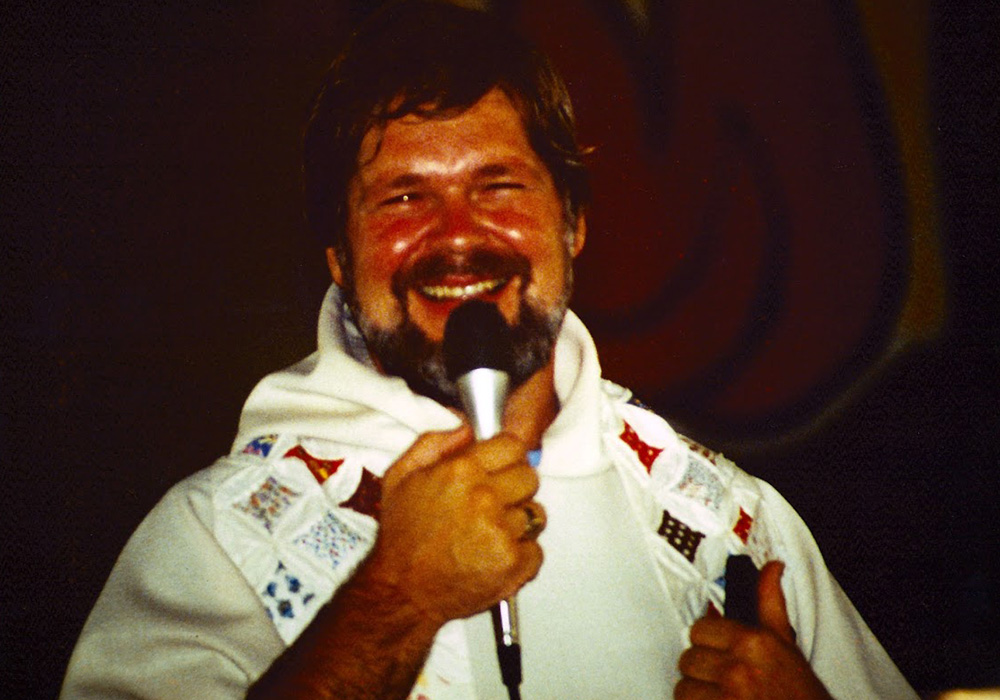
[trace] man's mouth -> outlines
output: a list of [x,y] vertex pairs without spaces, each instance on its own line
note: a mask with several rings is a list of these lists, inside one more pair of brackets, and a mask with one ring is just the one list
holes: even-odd
[[479,297],[497,296],[515,280],[520,279],[522,287],[530,277],[530,266],[526,258],[519,255],[487,249],[458,252],[450,251],[439,251],[421,258],[410,267],[400,272],[393,280],[394,293],[402,300],[408,292],[417,294],[423,299],[448,305]]
[[423,296],[435,301],[444,301],[465,300],[495,292],[499,290],[509,282],[510,277],[501,277],[478,281],[474,283],[456,285],[448,284],[421,285],[418,289]]

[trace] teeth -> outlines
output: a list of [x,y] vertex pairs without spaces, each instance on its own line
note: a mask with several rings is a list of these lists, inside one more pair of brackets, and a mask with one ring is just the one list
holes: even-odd
[[421,293],[430,298],[440,300],[452,300],[470,297],[488,293],[498,288],[508,280],[504,279],[493,279],[462,286],[434,285],[424,286],[420,288]]

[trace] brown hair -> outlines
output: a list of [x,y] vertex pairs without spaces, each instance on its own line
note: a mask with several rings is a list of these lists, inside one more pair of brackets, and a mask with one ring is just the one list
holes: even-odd
[[576,138],[572,106],[564,83],[542,53],[493,15],[441,2],[412,1],[391,3],[361,25],[330,69],[316,100],[304,140],[304,176],[307,219],[325,247],[333,247],[343,259],[346,249],[347,192],[356,170],[361,140],[370,129],[383,126],[389,121],[412,113],[427,118],[447,118],[469,108],[494,87],[502,90],[519,110],[530,144],[550,172],[563,203],[567,224],[573,227],[589,199],[589,181]]

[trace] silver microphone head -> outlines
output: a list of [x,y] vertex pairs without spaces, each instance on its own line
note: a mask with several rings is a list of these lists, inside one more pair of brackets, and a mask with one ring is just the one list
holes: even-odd
[[443,345],[445,365],[449,377],[458,387],[464,410],[472,425],[478,440],[491,438],[500,431],[503,409],[509,388],[509,369],[514,361],[508,325],[497,307],[484,301],[472,300],[456,308],[450,315],[446,324]]
[[505,372],[489,368],[481,367],[468,372],[456,380],[464,410],[472,426],[477,440],[485,440],[493,437],[500,432],[504,406],[508,391],[509,375]]

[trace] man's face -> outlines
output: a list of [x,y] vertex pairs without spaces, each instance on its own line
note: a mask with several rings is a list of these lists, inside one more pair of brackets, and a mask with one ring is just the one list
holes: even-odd
[[385,371],[404,377],[417,390],[453,404],[453,390],[443,377],[439,350],[448,313],[463,302],[476,297],[495,303],[514,331],[522,366],[515,371],[515,382],[522,381],[546,364],[565,310],[571,287],[571,260],[583,246],[583,220],[568,232],[563,205],[548,171],[529,144],[518,113],[504,93],[495,89],[466,111],[449,119],[425,119],[411,115],[388,123],[384,129],[369,132],[361,144],[358,170],[349,190],[347,231],[350,270],[345,270],[331,252],[328,256],[334,280],[344,288],[355,317],[376,359]]

